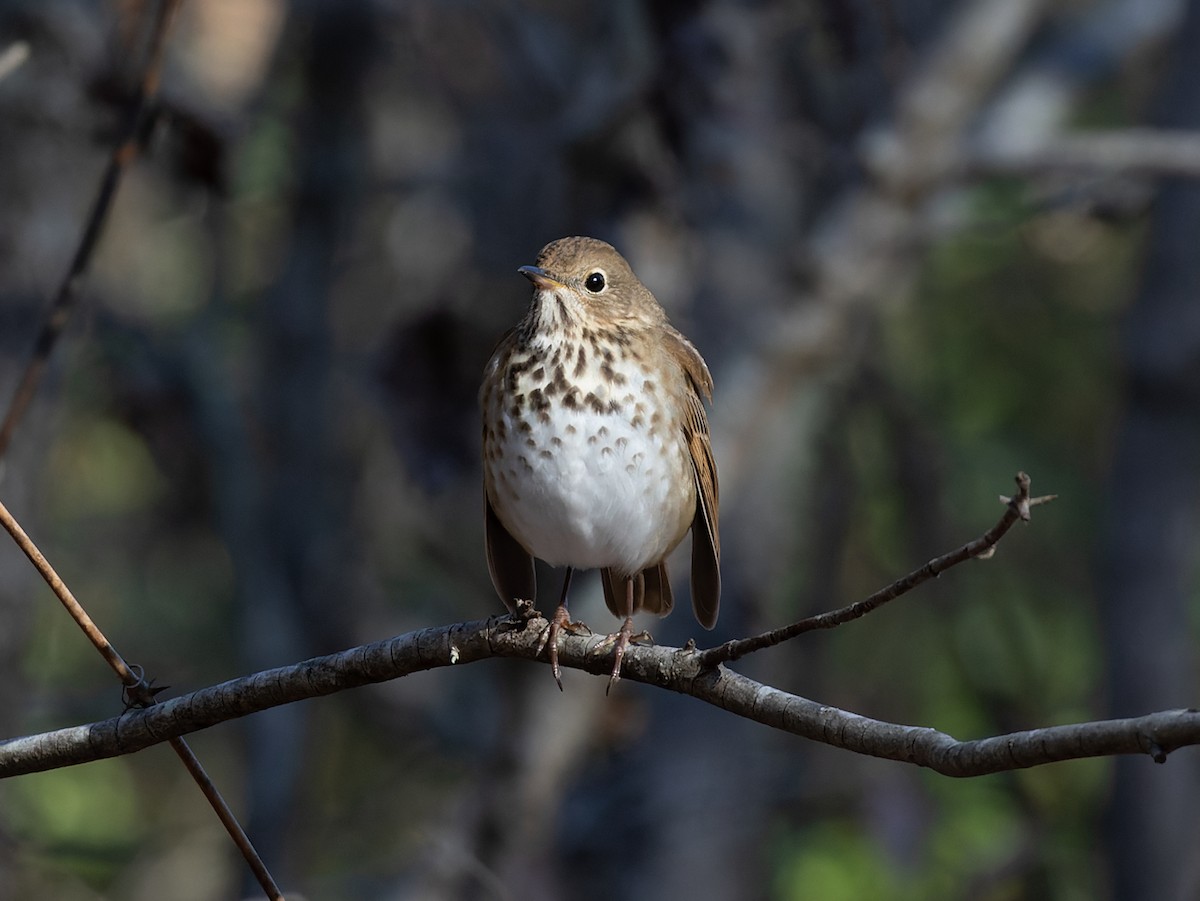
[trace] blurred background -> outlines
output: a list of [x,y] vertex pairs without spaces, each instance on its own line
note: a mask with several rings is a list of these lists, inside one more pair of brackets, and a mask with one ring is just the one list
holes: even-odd
[[[715,634],[702,634],[686,610],[646,625],[662,643],[720,642],[854,601],[991,526],[1019,468],[1061,499],[1009,534],[992,560],[965,565],[864,620],[762,653],[735,668],[788,691],[877,718],[934,727],[961,738],[1195,704],[1200,524],[1200,196],[1200,153],[1163,165],[1144,128],[1200,129],[1200,4],[1173,0],[829,0],[549,2],[545,0],[185,0],[171,35],[153,130],[122,186],[76,312],[4,465],[0,494],[120,650],[177,693],[413,629],[500,613],[484,564],[476,391],[490,349],[528,304],[529,286],[515,271],[553,237],[587,233],[613,242],[706,357],[718,385],[711,419],[722,482],[723,610]],[[832,750],[627,681],[605,698],[603,680],[568,671],[561,695],[545,667],[498,659],[294,705],[194,735],[194,744],[285,890],[312,899],[1182,899],[1200,897],[1200,759],[1185,749],[1158,767],[1145,758],[1074,762],[966,781]],[[0,401],[6,403],[75,246],[141,68],[156,2],[0,2],[0,48],[25,59],[0,74]],[[223,899],[257,895],[225,834],[170,751],[159,747],[134,756],[0,783],[0,899]],[[116,683],[17,550],[0,547],[0,735],[11,736],[105,718],[119,711]],[[594,574],[576,581],[573,609],[597,630],[611,627]],[[553,603],[559,575],[541,572],[542,610]]]

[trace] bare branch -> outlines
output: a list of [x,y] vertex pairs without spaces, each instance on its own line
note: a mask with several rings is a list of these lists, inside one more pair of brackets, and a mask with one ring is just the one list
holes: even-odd
[[35,342],[33,352],[13,395],[0,427],[0,460],[4,457],[17,427],[34,396],[52,351],[68,321],[75,304],[81,282],[89,266],[124,172],[138,155],[146,118],[159,86],[167,36],[171,23],[182,0],[161,0],[139,89],[132,103],[121,136],[113,150],[71,263],[60,285]]
[[[0,461],[6,453],[16,429],[33,398],[51,354],[74,308],[80,285],[89,266],[117,192],[122,175],[139,153],[154,98],[158,94],[169,30],[183,0],[159,0],[141,78],[118,142],[114,147],[74,255],[42,325],[30,359],[15,390],[0,427]],[[126,702],[143,708],[155,705],[158,690],[145,680],[139,667],[129,665],[119,654],[4,505],[0,503],[0,522],[34,565],[66,609],[124,684]],[[270,901],[282,901],[283,895],[240,823],[190,747],[180,735],[169,737],[169,743],[206,798]],[[13,44],[0,55],[0,79],[21,64],[29,52],[24,44]]]
[[[1136,718],[1055,726],[964,742],[933,729],[878,721],[779,690],[724,668],[704,668],[700,654],[690,648],[631,646],[623,662],[623,678],[689,695],[746,719],[856,753],[916,764],[949,776],[976,776],[1072,759],[1123,754],[1147,754],[1160,763],[1171,750],[1200,743],[1200,712],[1193,710],[1164,711]],[[507,656],[534,662],[545,620],[535,614],[523,623],[508,616],[425,629],[330,655],[236,679],[109,720],[12,740],[0,745],[0,777],[10,777],[132,753],[176,737],[269,708],[432,669]],[[600,636],[565,636],[561,642],[559,664],[607,677],[611,666],[610,652]]]
[[[160,691],[145,679],[141,668],[127,663],[90,616],[36,545],[4,505],[0,502],[0,524],[10,535],[38,571],[64,607],[123,683],[127,705],[145,708],[153,706]],[[170,745],[198,785],[267,895],[268,899],[282,901],[283,896],[265,864],[223,797],[186,741],[179,734],[168,738]]]
[[1200,132],[1146,128],[1130,128],[1121,130],[1087,132],[1059,136],[1028,146],[987,146],[968,151],[963,163],[966,176],[1009,175],[1024,176],[1060,172],[1084,172],[1110,177],[1123,176],[1163,176],[1200,177]]
[[972,558],[987,559],[994,553],[994,547],[1017,520],[1030,521],[1030,508],[1054,499],[1056,494],[1034,498],[1029,496],[1030,476],[1019,471],[1015,477],[1019,492],[1013,497],[1001,496],[1000,500],[1005,506],[1005,511],[998,523],[978,538],[928,562],[923,566],[862,600],[842,608],[808,617],[797,622],[750,638],[737,639],[701,652],[699,658],[703,666],[713,666],[738,659],[751,653],[771,647],[811,631],[833,628],[858,618],[936,577],[951,567]]

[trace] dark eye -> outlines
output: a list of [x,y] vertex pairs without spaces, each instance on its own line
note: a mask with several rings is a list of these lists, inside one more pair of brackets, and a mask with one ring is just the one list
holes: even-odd
[[602,272],[597,271],[588,275],[584,282],[585,288],[590,292],[596,294],[600,293],[605,287],[605,278]]

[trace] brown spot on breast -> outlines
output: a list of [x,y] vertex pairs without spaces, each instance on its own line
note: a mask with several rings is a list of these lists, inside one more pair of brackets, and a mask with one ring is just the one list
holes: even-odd
[[581,377],[585,371],[587,358],[585,350],[581,343],[578,349],[576,360],[573,373],[576,378]]
[[540,413],[546,410],[550,407],[550,403],[544,395],[542,389],[535,389],[529,393],[529,399],[532,409]]
[[553,436],[551,440],[551,444],[555,447],[561,447],[563,442],[561,438],[557,436]]
[[544,366],[538,366],[531,374],[531,379],[538,382],[542,381],[545,377],[545,370]]
[[562,366],[555,367],[555,374],[554,378],[546,388],[546,393],[549,397],[557,393],[567,391],[568,384]]
[[554,456],[550,450],[543,450],[539,452],[539,457],[546,459],[550,459]]
[[576,426],[572,424],[568,424],[565,429],[565,432],[570,435],[574,435],[577,431]]
[[534,448],[537,446],[537,442],[531,437],[525,439],[525,445],[530,448]]
[[625,437],[619,437],[615,443],[617,448],[623,450],[628,444],[628,439]]
[[573,387],[563,396],[563,404],[565,408],[574,410],[579,408],[580,404],[579,399],[579,388]]
[[656,385],[654,381],[647,379],[643,383],[642,390],[648,394],[654,394],[656,391]]
[[613,448],[610,446],[606,446],[601,449],[601,457],[611,456],[613,453]]
[[518,432],[527,433],[532,432],[532,424],[528,421],[524,419],[519,419],[516,426]]
[[641,415],[635,415],[631,421],[631,426],[635,429],[643,427],[645,423],[644,417]]
[[510,393],[516,391],[519,386],[520,381],[520,377],[532,367],[534,363],[534,357],[530,357],[516,361],[510,364],[507,370],[505,378],[507,389]]
[[598,431],[597,434],[602,437],[606,437],[609,433],[609,428],[606,426],[601,426]]

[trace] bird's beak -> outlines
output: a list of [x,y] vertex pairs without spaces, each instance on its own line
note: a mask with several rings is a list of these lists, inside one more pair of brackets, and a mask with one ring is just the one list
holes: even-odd
[[538,289],[547,290],[564,287],[563,283],[554,278],[543,269],[539,267],[526,265],[519,267],[518,271],[530,280]]

